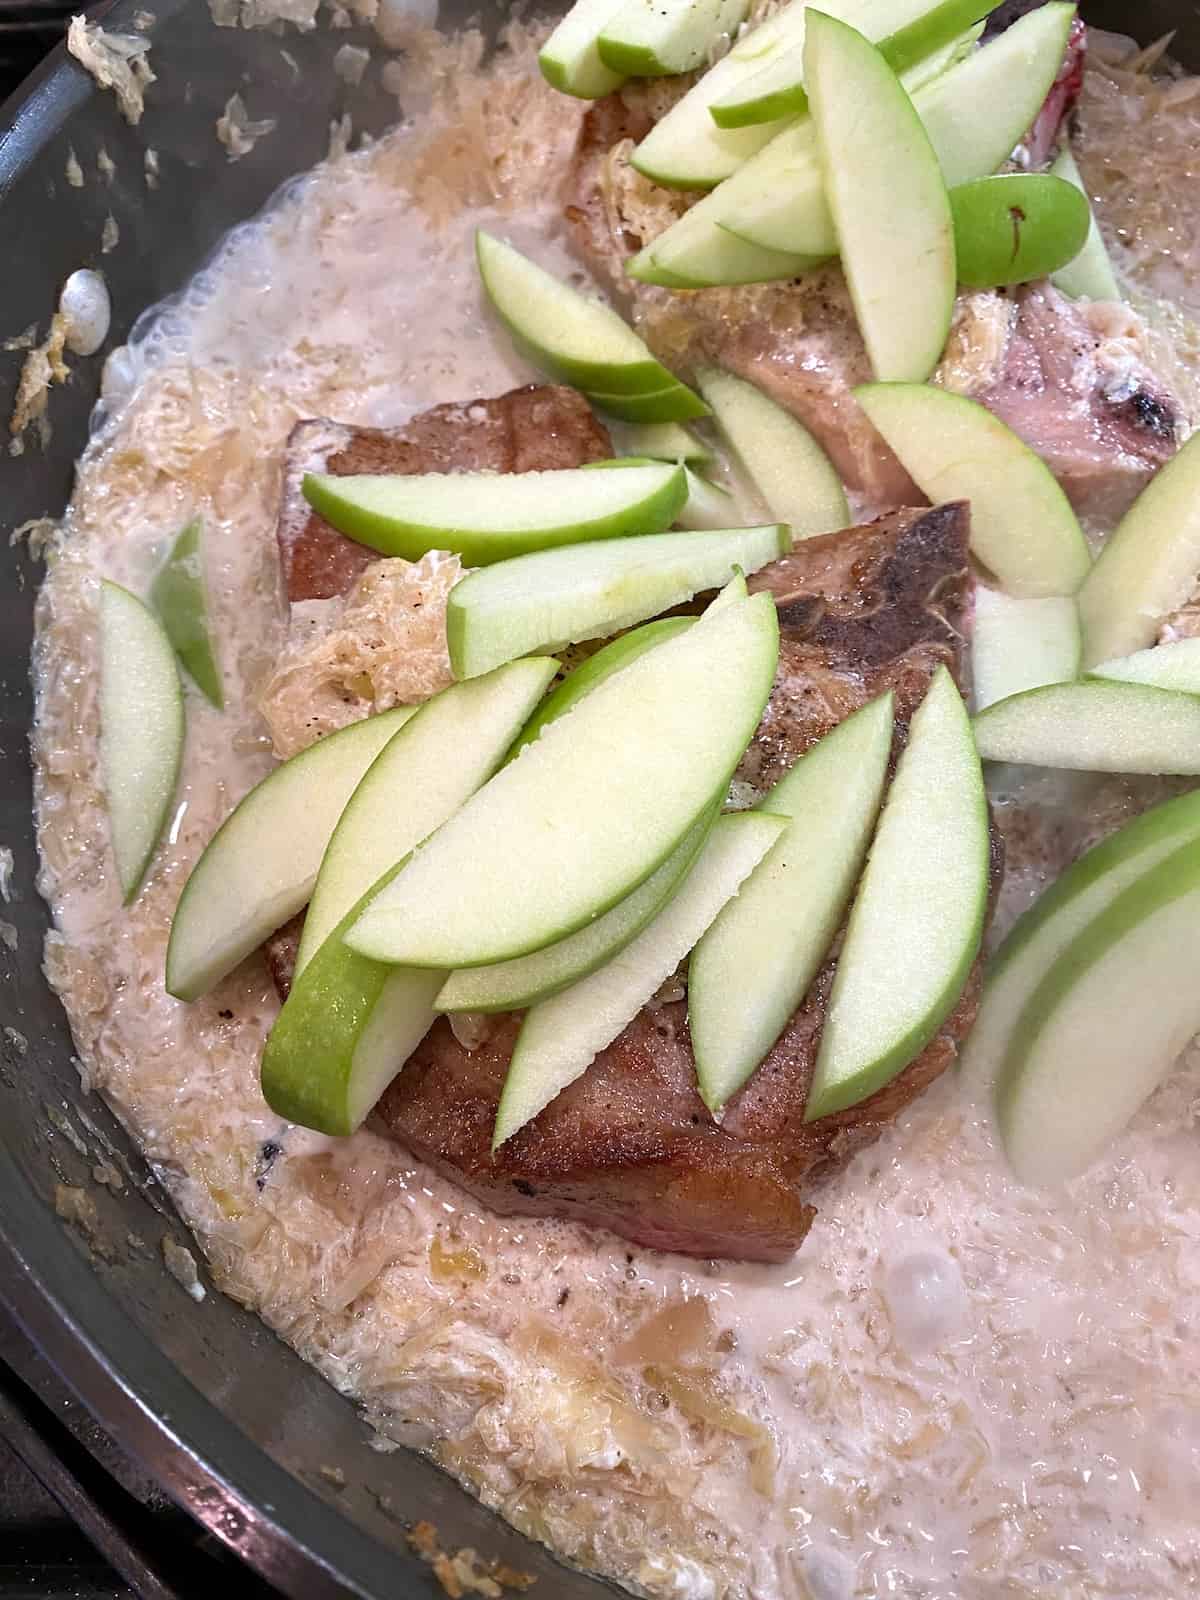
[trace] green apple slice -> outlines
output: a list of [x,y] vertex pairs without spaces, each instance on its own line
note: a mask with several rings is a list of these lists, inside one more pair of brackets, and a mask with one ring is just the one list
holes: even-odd
[[1200,698],[1142,684],[1093,679],[1030,690],[993,705],[975,718],[975,738],[981,756],[987,760],[1095,772],[1200,775]]
[[859,1103],[885,1085],[925,1047],[958,1000],[980,946],[988,892],[989,828],[983,780],[966,710],[949,671],[941,666],[915,716],[884,807],[840,954],[805,1114],[809,1122]]
[[201,519],[193,518],[179,533],[165,562],[151,586],[150,599],[162,622],[174,650],[194,683],[218,710],[223,709],[224,699],[220,671],[214,651],[203,560]]
[[701,1096],[716,1113],[754,1073],[801,1002],[829,950],[860,874],[884,791],[892,741],[893,699],[889,692],[847,719],[804,755],[762,801],[762,810],[791,819],[785,832],[738,894],[722,911],[694,950],[689,967],[688,1016]]
[[507,243],[479,229],[475,236],[477,263],[483,287],[495,311],[528,357],[552,377],[577,387],[619,395],[648,394],[671,388],[676,381],[628,324],[610,306],[571,287]]
[[398,707],[335,732],[283,763],[247,793],[218,829],[193,869],[175,910],[166,959],[166,990],[180,1000],[193,1000],[207,992],[309,901],[327,844],[346,804],[375,757],[415,713],[417,707]]
[[[880,53],[897,74],[913,73],[917,83],[906,83],[909,90],[937,75],[974,44],[981,29],[975,27],[991,8],[987,0],[925,0],[920,12],[908,24],[880,37],[867,29],[867,16],[855,13],[852,7],[831,8],[831,13],[850,23],[877,41]],[[803,44],[773,58],[768,64],[710,105],[710,114],[719,128],[736,128],[803,114],[809,106],[804,81]],[[908,7],[897,14],[912,14],[916,8]]]
[[663,864],[629,895],[604,914],[566,938],[531,954],[492,965],[470,968],[451,974],[437,996],[436,1005],[440,1012],[475,1011],[493,1013],[524,1008],[555,995],[612,959],[661,911],[696,858],[709,833],[714,818],[707,814],[691,829]]
[[[458,678],[469,678],[522,655],[615,634],[728,582],[737,570],[749,574],[786,553],[792,544],[787,526],[775,524],[743,529],[672,533],[539,553],[470,574],[452,589],[447,614],[447,634],[452,668]],[[617,472],[588,474],[598,478],[624,476]]]
[[687,467],[686,474],[688,493],[684,506],[676,519],[677,527],[689,530],[717,530],[727,527],[738,518],[739,507],[734,495],[728,490],[705,479]]
[[1189,599],[1200,567],[1200,434],[1194,434],[1143,490],[1101,552],[1078,596],[1083,629],[1085,666],[1140,650],[1153,642],[1164,619]]
[[1044,685],[1067,682],[1079,676],[1081,637],[1076,603],[1070,596],[1033,599],[1015,598],[977,583],[975,590],[975,615],[971,649],[974,707],[977,712],[1009,697]]
[[346,938],[362,955],[399,964],[453,969],[508,960],[564,938],[632,892],[676,847],[690,827],[720,798],[759,720],[773,681],[778,651],[778,626],[773,601],[765,593],[708,613],[686,632],[652,649],[587,695],[570,714],[552,723],[432,838],[364,912]]
[[282,1116],[327,1134],[353,1133],[434,1020],[433,1002],[446,974],[392,969],[349,950],[342,937],[382,885],[396,877],[413,847],[442,823],[494,772],[514,735],[554,673],[556,662],[532,660],[514,663],[470,684],[453,686],[426,703],[369,769],[344,811],[325,854],[291,990],[268,1039],[262,1062],[262,1087],[268,1103]]
[[972,180],[949,191],[954,223],[959,284],[982,289],[1014,285],[1046,278],[1075,259],[1087,240],[1091,218],[1087,200],[1078,187],[1049,173],[1009,173]]
[[624,453],[634,457],[674,462],[699,468],[708,465],[713,461],[713,451],[685,426],[677,423],[648,424],[627,424],[622,435]]
[[99,612],[100,656],[100,764],[109,818],[112,847],[124,903],[129,903],[138,891],[163,828],[176,789],[184,739],[184,712],[180,680],[172,645],[160,621],[134,594],[106,579],[101,582]]
[[1186,638],[1164,643],[1130,655],[1098,664],[1090,669],[1089,677],[1150,685],[1162,689],[1200,695],[1200,638]]
[[856,399],[926,496],[935,504],[962,499],[971,501],[971,551],[1009,593],[1026,598],[1074,594],[1090,571],[1090,555],[1075,512],[1049,469],[1015,433],[978,402],[933,387],[921,385],[871,385],[855,391]]
[[723,816],[715,822],[701,854],[677,892],[655,919],[608,964],[531,1009],[522,1023],[498,1107],[492,1147],[494,1151],[533,1118],[588,1067],[599,1052],[611,1043],[672,973],[786,829],[788,820],[757,811]]
[[588,390],[585,394],[593,406],[610,416],[629,423],[656,423],[688,421],[708,415],[708,407],[686,386],[676,381],[665,388],[650,393],[631,395]]
[[575,0],[575,3],[554,29],[539,53],[539,64],[543,77],[560,92],[584,99],[597,99],[612,93],[624,82],[623,76],[604,65],[597,49],[599,36],[608,21],[625,5],[625,0]]
[[1200,791],[1162,803],[1129,823],[1074,862],[1017,921],[988,965],[979,1012],[966,1044],[961,1065],[965,1083],[976,1093],[990,1092],[1009,1050],[1017,1024],[1043,978],[1056,969],[1077,937],[1128,888],[1187,841],[1200,839]]
[[1200,842],[1191,840],[1126,889],[1075,938],[1029,1000],[1015,1028],[997,1088],[997,1114],[1005,1150],[1019,1179],[1036,1186],[1061,1183],[1084,1172],[1120,1132],[1169,1071],[1200,1027],[1200,989],[1195,982],[1195,932],[1200,914]]
[[538,550],[641,533],[652,534],[671,526],[687,498],[684,470],[669,463],[654,463],[617,474],[598,474],[579,468],[517,474],[469,473],[334,475],[305,474],[302,491],[309,504],[339,531],[382,554],[414,561],[432,549],[455,550],[469,566],[481,566]]
[[[1061,66],[1075,6],[1053,0],[1012,25],[998,38],[920,88],[906,74],[904,81],[939,161],[946,183],[952,187],[995,172],[1007,159],[1039,112]],[[792,124],[686,216],[702,211],[701,219],[716,222],[751,243],[777,251],[793,251],[817,258],[837,253],[837,235],[825,193],[812,120]],[[670,229],[654,243],[666,260]]]
[[737,462],[759,490],[772,515],[789,524],[796,540],[846,527],[850,521],[849,508],[840,479],[821,447],[798,421],[750,383],[717,369],[706,369],[696,380]]
[[873,45],[852,27],[813,10],[809,17],[805,47],[806,73],[823,176],[838,235],[842,265],[875,378],[883,382],[924,382],[940,360],[951,325],[956,293],[954,230],[947,192],[935,152],[904,88]]
[[390,740],[367,770],[346,805],[326,848],[307,912],[295,967],[298,976],[351,908],[384,873],[434,831],[492,776],[559,669],[556,660],[535,657],[509,663],[493,672],[446,689],[424,704],[398,735]]
[[737,31],[748,10],[748,0],[627,0],[605,25],[596,45],[601,61],[613,71],[641,77],[685,73],[703,65],[718,42]]
[[1088,206],[1089,226],[1086,240],[1080,251],[1068,265],[1051,274],[1051,281],[1061,292],[1074,299],[1082,298],[1105,301],[1120,301],[1122,296],[1110,258],[1090,203],[1082,177],[1069,145],[1064,145],[1051,168],[1051,173],[1075,186],[1083,195]]
[[627,274],[639,281],[675,289],[696,289],[710,286],[794,279],[820,265],[821,257],[777,252],[738,238],[718,225],[707,199],[691,209],[625,264]]

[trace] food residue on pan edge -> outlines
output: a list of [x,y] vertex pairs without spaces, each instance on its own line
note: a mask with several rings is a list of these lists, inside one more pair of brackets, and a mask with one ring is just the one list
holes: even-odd
[[[232,800],[271,764],[256,701],[282,643],[273,534],[278,464],[292,422],[313,414],[384,426],[437,401],[498,392],[527,376],[494,338],[479,309],[467,225],[489,223],[566,268],[545,171],[567,155],[570,120],[532,67],[532,35],[517,27],[489,87],[477,79],[478,40],[439,47],[423,122],[317,174],[256,229],[241,230],[167,325],[151,326],[107,384],[108,425],[83,460],[64,547],[40,600],[39,820],[47,886],[66,937],[46,951],[90,1076],[132,1128],[202,1244],[215,1280],[309,1358],[391,1438],[424,1446],[513,1522],[571,1558],[662,1596],[935,1591],[1167,1596],[1196,1578],[1195,1464],[1200,1438],[1193,1328],[1200,1313],[1200,1271],[1187,1247],[1200,1225],[1195,1076],[1177,1071],[1110,1157],[1061,1199],[1032,1196],[1008,1177],[984,1117],[944,1079],[828,1189],[805,1249],[787,1269],[712,1266],[638,1254],[569,1225],[491,1218],[368,1129],[341,1144],[279,1125],[258,1094],[257,1057],[276,1004],[265,971],[254,965],[185,1011],[160,990],[165,932],[187,870]],[[229,659],[230,707],[223,720],[202,705],[192,712],[181,823],[118,944],[108,936],[118,896],[105,874],[107,826],[95,771],[94,596],[97,570],[142,588],[170,533],[199,508],[214,536],[213,601]],[[1127,133],[1092,151],[1091,169],[1132,163]],[[435,1271],[438,1260],[472,1254],[485,1276]],[[1190,102],[1181,103],[1178,155],[1190,158]],[[705,1306],[680,1335],[680,1307]],[[262,1148],[281,1144],[260,1185]]]

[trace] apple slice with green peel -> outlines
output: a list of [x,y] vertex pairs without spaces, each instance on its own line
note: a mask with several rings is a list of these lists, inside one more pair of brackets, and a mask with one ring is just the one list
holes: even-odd
[[615,395],[647,394],[669,389],[676,381],[628,324],[606,304],[577,291],[507,243],[479,229],[475,236],[476,258],[482,283],[491,305],[525,353],[541,369],[562,382]]
[[956,291],[954,232],[949,200],[936,154],[907,93],[875,47],[851,26],[811,10],[805,41],[805,68],[822,171],[838,236],[842,263],[859,326],[877,381],[923,383],[940,360],[951,325]]
[[707,199],[689,211],[625,264],[626,274],[638,281],[675,289],[697,289],[711,286],[783,280],[799,277],[821,264],[821,258],[768,250],[734,236],[718,225],[713,212],[700,210],[708,205]]
[[722,911],[694,950],[689,966],[688,1017],[701,1095],[716,1113],[754,1073],[801,1002],[827,954],[858,880],[884,791],[892,740],[893,700],[889,692],[847,719],[802,757],[761,802],[762,810],[791,819],[787,829],[738,894]]
[[714,458],[711,449],[683,425],[676,423],[656,424],[628,424],[621,435],[625,453],[633,457],[664,461],[670,461],[695,467],[710,465]]
[[[917,89],[906,74],[904,80],[950,187],[994,173],[1007,159],[1040,110],[1061,66],[1075,7],[1053,0],[1012,25],[997,39]],[[812,120],[807,118],[788,127],[705,200],[685,214],[695,231],[705,221],[717,222],[743,239],[769,249],[819,258],[837,253],[837,236],[822,180]],[[676,223],[654,243],[663,259],[667,259]]]
[[193,682],[218,710],[223,709],[224,699],[220,671],[214,651],[202,551],[202,522],[194,517],[179,533],[165,562],[151,586],[150,599],[162,622],[173,648]]
[[703,478],[689,468],[686,472],[688,495],[686,502],[676,521],[678,527],[689,530],[717,530],[728,526],[738,518],[739,508],[736,498],[730,491]]
[[396,969],[367,959],[346,947],[342,937],[380,888],[398,874],[414,846],[445,821],[494,772],[515,733],[554,673],[556,662],[533,660],[514,663],[470,684],[453,686],[425,704],[370,768],[345,809],[326,852],[306,924],[293,985],[269,1037],[262,1061],[262,1089],[268,1102],[281,1116],[328,1134],[347,1135],[357,1127],[434,1020],[433,1002],[446,974]]
[[651,393],[634,395],[614,394],[586,389],[586,397],[593,406],[610,416],[629,423],[656,423],[689,421],[708,415],[708,408],[688,387],[678,382],[674,382],[668,387]]
[[974,708],[978,712],[1008,697],[1045,685],[1067,682],[1079,676],[1081,637],[1077,608],[1073,597],[1056,597],[1036,599],[1015,598],[977,583],[975,590],[975,613],[971,649]]
[[481,566],[542,549],[663,530],[672,524],[688,497],[683,467],[657,462],[611,477],[578,468],[516,474],[463,473],[396,475],[304,475],[303,496],[337,530],[382,554],[414,561],[432,549],[455,550],[469,566]]
[[534,657],[507,664],[488,674],[451,687],[434,696],[380,752],[351,795],[327,845],[308,908],[296,961],[298,975],[346,914],[385,873],[441,825],[498,769],[508,748],[538,704],[559,668],[553,659]]
[[543,78],[560,92],[584,99],[598,99],[614,92],[624,81],[624,77],[603,64],[597,47],[599,36],[608,22],[625,5],[625,0],[576,0],[574,4],[554,29],[539,53],[538,59]]
[[746,15],[749,0],[627,0],[605,25],[596,45],[601,61],[613,71],[640,77],[680,74],[704,65],[717,43],[736,32]]
[[855,398],[926,496],[935,504],[962,499],[971,501],[971,551],[1009,593],[1025,598],[1073,595],[1088,575],[1092,562],[1075,512],[1049,469],[1015,433],[978,402],[926,385],[868,385],[855,391]]
[[997,1087],[997,1115],[1005,1150],[1017,1176],[1029,1185],[1057,1184],[1079,1175],[1097,1159],[1169,1072],[1200,1027],[1200,989],[1195,982],[1195,933],[1200,917],[1200,842],[1193,839],[1130,885],[1075,938],[1029,999],[1013,1032]]
[[[787,526],[774,524],[742,529],[673,533],[545,552],[472,573],[452,589],[447,612],[447,635],[452,668],[457,678],[470,678],[520,656],[590,639],[611,636],[728,582],[737,570],[749,574],[788,552],[792,544]],[[595,473],[595,477],[623,475]]]
[[112,847],[124,903],[130,903],[140,887],[164,825],[176,789],[184,739],[184,712],[180,679],[172,646],[163,625],[141,600],[116,583],[105,580],[100,585],[99,623],[100,643],[100,763],[109,819]]
[[1084,630],[1084,667],[1151,646],[1165,618],[1185,603],[1193,591],[1200,566],[1200,434],[1194,434],[1141,493],[1101,552],[1078,596]]
[[[851,7],[832,7],[830,12],[877,40],[879,51],[897,74],[912,75],[909,91],[939,74],[974,45],[983,27],[975,26],[990,8],[987,0],[941,0],[925,4],[922,14],[890,34],[878,36],[868,30],[868,18]],[[803,44],[782,53],[710,106],[710,114],[719,128],[737,128],[804,114],[809,104],[804,82]]]
[[954,223],[959,284],[982,289],[1014,285],[1046,278],[1075,259],[1087,240],[1091,217],[1086,198],[1076,186],[1049,173],[1008,173],[974,180],[949,191]]
[[1089,677],[1144,684],[1162,689],[1200,695],[1200,638],[1185,638],[1164,643],[1130,655],[1098,664],[1090,669]]
[[1088,206],[1089,228],[1086,240],[1080,251],[1068,265],[1051,274],[1051,281],[1061,292],[1074,299],[1082,298],[1105,301],[1121,301],[1122,295],[1110,258],[1092,210],[1083,180],[1069,145],[1065,145],[1050,169],[1052,174],[1074,185],[1083,195]]
[[824,452],[803,425],[749,382],[713,368],[699,373],[697,383],[739,465],[757,487],[772,514],[790,525],[794,538],[802,539],[848,526],[851,518],[842,484]]
[[1200,775],[1200,697],[1141,684],[1093,679],[1032,689],[993,705],[975,718],[975,738],[981,756],[987,760],[1095,772]]
[[675,849],[691,826],[720,799],[761,715],[773,683],[778,651],[778,626],[773,601],[764,593],[705,614],[686,632],[650,650],[588,694],[569,714],[552,723],[429,841],[358,919],[346,936],[351,947],[376,960],[449,969],[494,963],[520,956],[564,938],[630,894]]
[[524,1008],[555,995],[611,960],[662,910],[693,863],[710,832],[714,815],[706,815],[693,827],[663,864],[629,895],[602,916],[561,941],[514,960],[454,972],[437,995],[436,1006],[440,1012],[475,1011],[493,1013]]
[[840,953],[805,1115],[808,1122],[857,1104],[879,1090],[921,1052],[957,1002],[979,949],[988,894],[989,826],[982,774],[965,706],[947,669],[941,666],[914,717],[880,820]]
[[166,959],[166,990],[176,998],[191,1001],[204,994],[308,903],[327,844],[347,802],[377,755],[415,713],[417,707],[399,707],[336,731],[280,765],[245,796],[218,829],[193,869],[175,910]]
[[1200,792],[1194,792],[1160,804],[1129,823],[1074,862],[1016,922],[987,967],[979,1012],[964,1048],[961,1067],[965,1084],[975,1093],[990,1092],[1012,1043],[1014,1031],[1030,1000],[1045,977],[1057,968],[1077,937],[1127,889],[1190,840],[1200,840]]
[[787,819],[756,811],[718,817],[694,866],[663,910],[614,959],[561,992],[535,1005],[526,1015],[516,1043],[497,1112],[492,1147],[494,1151],[534,1117],[589,1066],[597,1054],[613,1041],[675,969],[787,828]]

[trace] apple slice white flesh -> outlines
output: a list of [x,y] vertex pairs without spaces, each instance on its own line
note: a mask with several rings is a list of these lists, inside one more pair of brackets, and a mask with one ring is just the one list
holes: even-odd
[[683,469],[670,463],[655,463],[618,474],[597,474],[578,468],[516,474],[463,473],[396,475],[304,475],[304,498],[337,530],[383,554],[415,561],[432,549],[453,550],[470,566],[480,566],[543,549],[642,533],[653,534],[671,525],[687,498]]
[[1167,642],[1127,656],[1100,663],[1090,669],[1089,677],[1142,684],[1168,690],[1200,695],[1200,638],[1185,638]]
[[712,1111],[719,1111],[757,1069],[806,993],[830,947],[860,873],[884,791],[892,738],[893,704],[890,692],[847,719],[797,762],[761,802],[762,810],[791,819],[787,829],[739,893],[722,911],[694,950],[689,966],[688,1017],[701,1095]]
[[1070,596],[1022,600],[977,583],[975,590],[975,611],[971,650],[974,708],[978,712],[999,701],[1033,688],[1074,680],[1080,671],[1081,637],[1076,603]]
[[631,76],[671,75],[690,71],[704,64],[715,46],[724,38],[736,32],[748,10],[748,0],[652,0],[627,0],[605,25],[597,44],[600,60],[612,70]]
[[[1120,301],[1122,297],[1113,267],[1095,217],[1092,213],[1086,242],[1077,256],[1065,267],[1051,275],[1051,281],[1061,292],[1074,299],[1082,298],[1105,301]],[[1068,143],[1062,149],[1050,169],[1051,173],[1074,185],[1086,197],[1091,214],[1091,201],[1071,149]]]
[[[472,573],[452,589],[447,614],[447,631],[451,663],[457,678],[469,678],[522,655],[599,637],[610,636],[730,581],[736,570],[749,574],[789,551],[791,540],[784,525],[766,525],[756,528],[662,534],[540,553]],[[600,478],[624,475],[598,472],[586,475]]]
[[713,460],[713,451],[686,427],[678,423],[653,424],[627,424],[621,434],[624,453],[636,457],[647,457],[654,460],[676,462],[697,468],[709,465]]
[[762,594],[707,613],[686,632],[647,652],[587,695],[572,712],[549,725],[414,856],[403,872],[374,900],[346,936],[352,947],[375,960],[448,969],[488,964],[523,955],[565,937],[627,896],[672,852],[699,817],[722,795],[766,705],[778,657],[778,622],[771,597]]
[[166,959],[166,991],[182,1000],[194,1000],[209,990],[309,901],[327,844],[347,802],[376,756],[414,714],[417,707],[398,707],[333,733],[273,770],[238,803],[208,844],[187,881],[174,915]]
[[591,389],[615,395],[645,394],[667,389],[675,382],[674,377],[653,355],[644,342],[613,309],[565,283],[507,243],[479,229],[475,236],[477,263],[483,287],[495,311],[533,362],[553,377],[586,390]]
[[722,371],[707,369],[698,376],[698,386],[713,412],[717,424],[742,469],[757,487],[772,515],[790,525],[794,539],[800,539],[846,527],[850,521],[848,505],[840,479],[821,447],[798,421],[750,383]]
[[555,669],[554,662],[533,660],[514,663],[482,680],[449,688],[422,707],[401,734],[402,747],[388,746],[366,774],[342,816],[323,862],[314,904],[324,937],[302,950],[292,988],[267,1041],[262,1063],[262,1089],[268,1102],[281,1116],[328,1134],[346,1135],[357,1127],[434,1020],[433,1002],[446,974],[390,968],[357,955],[341,937],[380,886],[396,875],[414,845],[441,824],[494,770]]
[[493,775],[559,669],[554,659],[530,657],[446,689],[425,703],[368,768],[346,805],[328,843],[308,907],[296,961],[298,976],[351,908],[380,877],[432,833]]
[[624,5],[625,0],[577,0],[554,29],[539,53],[539,64],[543,77],[560,92],[584,99],[597,99],[614,92],[624,81],[623,75],[614,72],[601,61],[597,46],[599,36],[605,25]]
[[658,916],[609,963],[556,995],[532,1007],[522,1023],[498,1107],[493,1139],[494,1151],[533,1118],[588,1067],[599,1052],[612,1042],[675,969],[786,829],[788,821],[759,811],[722,816],[714,823],[705,846],[679,889]]
[[810,12],[805,45],[806,75],[821,165],[847,283],[875,377],[878,381],[923,383],[940,360],[949,331],[956,295],[954,226],[947,191],[934,149],[906,91],[872,43],[854,29],[816,11]]
[[975,719],[975,738],[981,756],[986,760],[1097,772],[1200,775],[1200,697],[1134,683],[1090,679],[1031,690],[991,706]]
[[223,709],[224,699],[220,670],[215,653],[205,573],[201,518],[192,519],[178,535],[167,558],[152,584],[150,599],[163,624],[173,648],[194,683],[218,710]]
[[[909,73],[903,79],[936,154],[948,188],[994,173],[1007,159],[1040,110],[1061,65],[1075,6],[1052,0],[934,80],[916,88]],[[684,215],[717,222],[742,238],[768,249],[819,257],[837,253],[837,234],[824,190],[812,120],[806,119],[789,126],[709,197]],[[674,226],[653,243],[666,259]]]
[[1015,433],[978,402],[930,386],[889,384],[860,387],[854,394],[869,418],[932,504],[962,499],[971,502],[971,551],[1007,592],[1020,597],[1065,596],[1076,592],[1090,571],[1090,554],[1074,510],[1049,469]]
[[[830,12],[872,37],[890,67],[899,74],[915,73],[918,84],[935,76],[975,42],[981,29],[974,27],[990,8],[987,0],[928,0],[907,25],[881,36],[867,30],[867,16],[851,7],[831,7]],[[736,128],[803,114],[807,110],[808,99],[804,84],[803,44],[776,56],[752,76],[711,104],[710,114],[719,128]]]
[[1074,862],[1016,922],[987,967],[979,1011],[964,1048],[961,1067],[965,1084],[975,1093],[990,1093],[1010,1046],[1017,1023],[1042,979],[1056,968],[1078,935],[1128,888],[1187,841],[1200,839],[1200,791],[1158,805],[1129,823]]
[[676,526],[686,530],[719,530],[739,519],[740,508],[733,492],[702,477],[690,468],[686,468],[687,499],[676,520]]
[[822,263],[819,257],[777,252],[738,238],[718,225],[714,215],[700,208],[709,206],[707,199],[688,212],[626,263],[626,274],[639,281],[676,289],[695,289],[709,286],[784,280],[800,277]]
[[1195,934],[1200,916],[1200,842],[1192,840],[1127,888],[1077,936],[1031,997],[1016,1027],[997,1087],[997,1115],[1005,1150],[1018,1177],[1032,1185],[1053,1185],[1078,1176],[1098,1158],[1167,1074],[1200,1028],[1200,986],[1196,985]]
[[965,706],[946,667],[940,667],[915,717],[884,806],[838,961],[806,1112],[808,1122],[855,1105],[880,1089],[920,1053],[957,1002],[979,948],[987,902],[989,850],[988,815],[982,775]]
[[99,612],[100,650],[100,762],[117,874],[125,904],[136,896],[164,826],[177,783],[184,738],[184,710],[179,674],[171,643],[160,621],[138,598],[119,585],[106,580],[101,582]]
[[439,1012],[475,1011],[489,1013],[525,1008],[558,993],[615,957],[661,911],[696,858],[709,833],[714,818],[708,814],[692,827],[666,861],[629,895],[610,910],[565,939],[522,957],[492,965],[464,969],[451,974],[437,996],[436,1007]]
[[1164,619],[1185,602],[1193,590],[1200,565],[1200,434],[1194,434],[1144,489],[1105,546],[1078,595],[1084,634],[1084,667],[1151,646]]

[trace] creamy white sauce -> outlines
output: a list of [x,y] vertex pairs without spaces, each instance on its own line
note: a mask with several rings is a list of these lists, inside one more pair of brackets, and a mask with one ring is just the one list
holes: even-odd
[[[794,1261],[771,1268],[658,1256],[566,1224],[496,1220],[370,1130],[342,1142],[283,1127],[258,1094],[258,1055],[277,1002],[257,960],[191,1007],[166,997],[160,976],[168,922],[188,870],[220,819],[271,763],[253,697],[283,637],[273,542],[280,455],[292,421],[308,414],[385,426],[437,402],[496,392],[532,376],[483,317],[468,237],[477,222],[500,229],[554,268],[568,265],[546,176],[541,210],[476,207],[435,235],[403,192],[414,138],[401,132],[296,186],[109,362],[105,409],[41,603],[38,763],[43,879],[61,934],[48,952],[90,1077],[140,1139],[196,1234],[218,1284],[253,1307],[393,1438],[428,1446],[504,1515],[576,1559],[659,1596],[839,1600],[853,1596],[1168,1596],[1200,1586],[1200,1140],[1200,1076],[1185,1062],[1094,1170],[1059,1194],[1024,1191],[1010,1179],[987,1118],[948,1076],[817,1196],[819,1218]],[[177,811],[144,893],[126,914],[119,907],[96,768],[93,606],[100,574],[143,589],[169,538],[193,511],[204,514],[230,706],[223,716],[189,692],[187,749]],[[658,1309],[700,1295],[710,1304],[711,1327],[695,1349],[674,1336],[624,1348]],[[1026,905],[1046,874],[1037,854],[1010,879],[1006,916]]]

